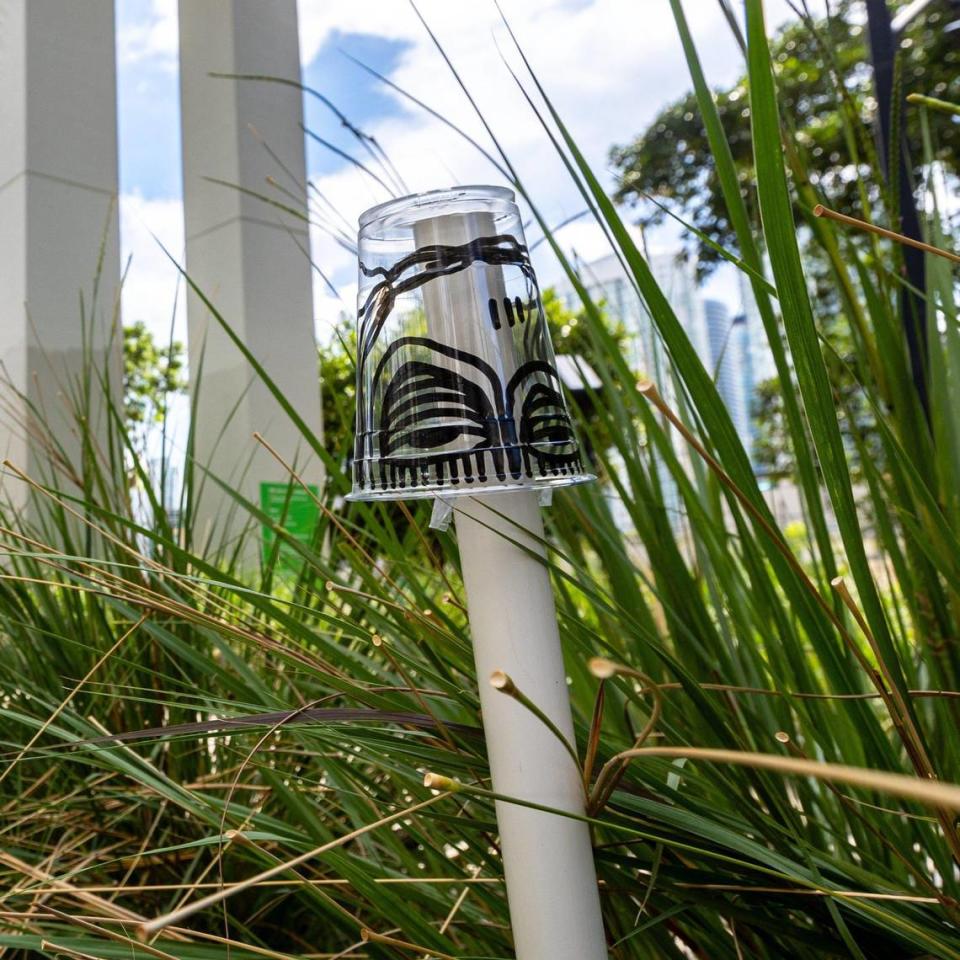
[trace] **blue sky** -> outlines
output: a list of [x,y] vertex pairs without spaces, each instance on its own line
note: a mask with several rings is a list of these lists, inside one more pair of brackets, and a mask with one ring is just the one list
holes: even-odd
[[[464,182],[492,182],[497,176],[475,151],[437,122],[411,106],[351,62],[345,52],[374,68],[482,137],[480,127],[425,32],[405,0],[299,0],[300,35],[304,82],[330,98],[352,121],[378,137],[414,191]],[[605,159],[610,146],[637,134],[662,106],[683,93],[689,85],[667,0],[504,0],[502,5],[539,76],[590,160],[609,182]],[[117,0],[118,94],[122,236],[125,256],[133,257],[123,298],[126,319],[145,319],[157,330],[169,329],[177,278],[152,237],[158,237],[176,254],[183,246],[177,59],[176,0]],[[509,45],[492,0],[468,4],[422,0],[419,7],[452,56],[549,220],[557,224],[583,206],[501,60]],[[364,207],[383,199],[373,184],[331,152],[310,141],[307,150],[308,173],[352,223]],[[741,71],[740,56],[721,18],[716,0],[686,0],[685,6],[712,83],[730,82]],[[355,284],[355,261],[317,230],[312,235],[313,258],[331,276],[348,304]],[[582,219],[559,233],[562,244],[589,259],[606,253],[599,229]],[[335,117],[314,98],[305,98],[305,125],[348,150],[352,146]],[[318,337],[325,337],[343,306],[317,284],[315,314]],[[737,309],[735,283],[721,273],[710,289]],[[537,267],[544,285],[559,276],[544,247]],[[771,22],[787,16],[786,0],[770,0]],[[661,248],[676,245],[676,235],[668,231],[649,239]],[[183,317],[178,316],[178,332],[184,336]]]
[[132,39],[144,25],[152,21],[154,14],[152,0],[120,0],[116,5],[117,34],[120,41],[118,52],[118,122],[121,194],[136,192],[149,200],[179,197],[182,190],[178,90],[177,75],[170,58],[164,53],[150,54],[133,49]]
[[[411,47],[408,42],[367,35],[344,33],[336,29],[330,35],[316,55],[303,69],[303,82],[307,86],[320,91],[361,129],[397,112],[397,104],[381,81],[359,69],[345,56],[344,51],[384,75],[389,75],[396,69],[403,54]],[[308,138],[307,147],[307,163],[310,174],[315,176],[333,173],[344,166],[342,159]],[[331,128],[329,111],[315,98],[307,96],[304,102],[304,121],[308,129],[324,132],[325,139],[340,132]],[[341,145],[349,148],[350,142]]]

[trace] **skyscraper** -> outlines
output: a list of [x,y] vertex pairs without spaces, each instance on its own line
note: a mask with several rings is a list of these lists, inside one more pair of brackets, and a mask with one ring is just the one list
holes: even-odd
[[745,409],[745,430],[741,432],[738,425],[738,431],[753,461],[753,441],[755,434],[753,418],[753,409],[757,381],[753,369],[753,342],[745,314],[740,314],[732,320],[731,343],[733,349],[734,363],[738,369]]
[[[602,258],[579,266],[582,280],[591,298],[596,302],[603,301],[607,312],[612,319],[623,324],[627,334],[628,361],[633,369],[662,385],[666,383],[666,353],[650,315],[617,255],[610,254]],[[701,357],[707,356],[709,349],[703,305],[697,291],[696,260],[679,251],[652,253],[647,261],[654,277]],[[570,309],[580,309],[579,295],[566,280],[556,286],[558,294]]]
[[[741,278],[740,293],[744,311],[733,318],[727,305],[718,300],[702,298],[699,294],[695,260],[679,251],[650,254],[648,261],[651,271],[708,372],[714,379],[740,438],[749,452],[752,445],[751,409],[756,382],[776,374],[772,358],[750,285]],[[588,264],[580,264],[581,279],[592,299],[603,302],[610,317],[624,325],[627,333],[627,359],[637,374],[655,381],[669,404],[677,405],[666,351],[653,320],[616,255],[611,254]],[[580,308],[579,296],[569,283],[558,284],[557,293],[571,310]],[[685,450],[677,450],[683,460]]]
[[742,271],[737,275],[743,316],[746,327],[754,382],[758,383],[776,377],[776,368],[750,282],[748,275]]
[[731,319],[729,308],[719,300],[705,299],[703,303],[709,348],[708,357],[702,357],[730,414],[737,432],[745,446],[749,451],[752,434],[750,414],[753,390],[752,363],[750,355],[750,331],[744,314]]
[[[673,378],[670,374],[668,357],[655,323],[618,257],[611,254],[591,263],[578,265],[582,281],[594,302],[603,302],[608,315],[615,321],[623,324],[627,335],[626,355],[631,368],[639,375],[655,382],[664,398],[671,406],[677,407]],[[707,327],[703,303],[698,293],[695,261],[680,251],[650,254],[647,260],[652,273],[701,358],[709,355]],[[677,487],[665,464],[657,457],[657,475],[665,509],[674,522],[681,518],[681,505]],[[570,309],[580,309],[580,296],[567,281],[557,285],[557,293]],[[679,462],[689,463],[689,446],[671,434]],[[614,508],[624,527],[630,523],[627,514]]]

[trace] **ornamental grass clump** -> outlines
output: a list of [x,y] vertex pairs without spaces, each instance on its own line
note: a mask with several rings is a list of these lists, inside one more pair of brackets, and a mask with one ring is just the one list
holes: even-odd
[[[510,55],[534,111],[647,308],[670,365],[659,383],[634,370],[538,211],[536,189],[521,181],[490,128],[490,159],[528,204],[582,299],[589,334],[582,349],[601,382],[578,426],[604,482],[558,493],[548,515],[549,565],[557,597],[582,776],[612,958],[960,957],[960,738],[956,735],[960,700],[960,339],[955,248],[935,189],[938,131],[955,119],[939,97],[902,105],[922,118],[923,191],[927,410],[910,371],[903,322],[903,251],[893,187],[862,155],[849,165],[863,203],[854,221],[827,216],[832,201],[779,105],[760,0],[747,0],[746,54],[754,181],[743,187],[679,0],[671,1],[736,248],[719,251],[745,273],[773,354],[784,402],[785,443],[804,518],[802,529],[783,530],[715,387],[621,216],[517,47]],[[509,958],[512,950],[477,691],[463,593],[453,534],[429,528],[430,504],[345,503],[347,452],[304,435],[328,468],[313,543],[304,543],[198,466],[189,462],[177,521],[168,518],[117,412],[110,447],[72,467],[80,485],[24,476],[10,463],[6,482],[28,484],[42,527],[7,512],[0,523],[4,557],[0,581],[0,944],[7,957],[258,957]],[[198,550],[192,507],[201,484],[221,484],[248,518],[250,539],[271,525],[275,544],[257,571],[241,568],[237,544]],[[815,255],[832,282],[831,331],[841,318],[847,334],[839,351],[806,276]],[[870,141],[859,112],[838,111],[851,146]],[[507,675],[494,677],[503,696],[524,697]],[[150,509],[131,508],[130,475]],[[833,389],[836,369],[851,377],[852,392]]]

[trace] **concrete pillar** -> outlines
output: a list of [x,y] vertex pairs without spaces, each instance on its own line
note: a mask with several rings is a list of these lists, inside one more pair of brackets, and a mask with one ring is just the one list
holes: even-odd
[[[302,96],[298,89],[274,83],[220,79],[210,73],[249,74],[300,80],[296,0],[180,0],[180,63],[187,271],[317,436],[322,429],[306,222],[241,191],[268,194],[287,206],[306,212]],[[296,428],[199,298],[191,294],[188,305],[190,367],[196,412],[195,460],[254,502],[260,502],[262,484],[286,482],[288,475],[251,437],[257,430],[313,484],[322,480],[321,466]],[[233,540],[247,517],[236,511],[229,496],[207,479],[200,501],[194,533],[216,545]],[[296,199],[266,184],[268,175],[280,182]],[[241,190],[206,180],[224,180]]]
[[[82,460],[77,401],[91,427],[95,443],[88,451],[105,458],[106,407],[99,383],[87,392],[83,388],[85,364],[109,371],[115,400],[120,400],[120,335],[114,329],[119,279],[114,13],[112,0],[0,0],[0,364],[0,455],[31,475],[76,493],[67,468],[55,466],[48,452],[55,443],[76,468]],[[27,501],[24,483],[6,476],[0,478],[0,499],[19,508]]]

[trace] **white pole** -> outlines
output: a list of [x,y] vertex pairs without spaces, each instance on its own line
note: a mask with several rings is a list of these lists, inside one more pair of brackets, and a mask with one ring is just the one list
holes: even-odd
[[[252,75],[298,82],[301,78],[296,0],[179,0],[181,118],[187,271],[316,436],[322,437],[321,393],[318,377],[308,230],[302,93],[286,84],[226,79],[218,75]],[[190,290],[186,299],[192,399],[197,409],[193,422],[193,455],[198,463],[277,519],[274,510],[286,511],[287,502],[290,479],[286,471],[252,436],[259,432],[312,486],[323,484],[323,467],[302,435],[197,294]],[[195,508],[195,529],[215,544],[234,543],[246,532],[249,516],[237,507],[230,491],[207,479]],[[258,537],[245,537],[244,565],[254,566],[259,558]],[[263,203],[256,194],[278,197],[291,213]],[[267,177],[276,178],[284,194],[267,185]]]
[[[494,671],[503,670],[573,744],[574,733],[553,595],[547,568],[541,563],[543,525],[536,491],[522,491],[461,498],[454,503],[455,518],[494,792],[581,815],[584,811],[584,792],[578,769],[556,736],[520,703],[493,688],[487,680]],[[496,810],[517,960],[605,960],[607,955],[589,830],[586,823],[497,800]]]
[[[72,473],[51,451],[60,444],[75,468],[82,466],[82,441],[76,418],[85,415],[94,446],[107,454],[110,406],[122,408],[122,337],[114,325],[119,284],[117,139],[114,4],[109,0],[76,3],[69,0],[0,0],[0,406],[0,455],[38,481],[76,493]],[[4,471],[0,478],[0,502],[17,512],[26,509],[31,520],[40,523],[42,499],[29,496],[29,486]],[[103,396],[95,377],[109,372],[112,397]],[[87,406],[79,386],[87,375],[95,382]]]
[[[552,731],[520,703],[490,685],[491,673],[502,670],[574,745],[575,738],[552,589],[542,547],[544,531],[536,489],[452,498],[453,506],[494,792],[583,816],[584,790],[578,767]],[[584,822],[498,800],[496,810],[517,960],[605,960],[607,954],[589,828]],[[491,297],[501,303],[506,293],[501,269],[493,265],[481,271],[460,271],[434,280],[423,289],[427,327],[440,340],[443,326],[455,318],[458,345],[494,365],[503,382],[507,382],[517,365],[512,331],[506,325],[497,333],[499,348],[489,339],[487,305]],[[497,231],[490,213],[425,217],[413,227],[417,244],[459,244]]]

